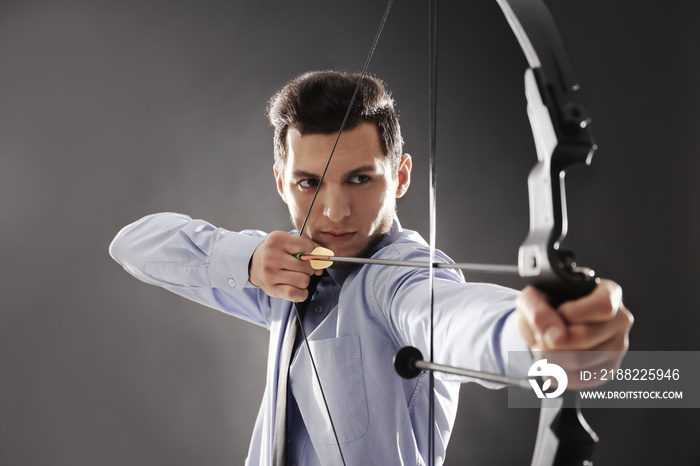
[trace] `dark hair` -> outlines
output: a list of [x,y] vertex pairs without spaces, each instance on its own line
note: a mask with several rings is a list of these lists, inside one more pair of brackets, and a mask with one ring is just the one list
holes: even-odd
[[[285,161],[287,156],[286,138],[289,128],[297,129],[301,134],[333,134],[339,130],[357,84],[360,74],[334,71],[315,71],[306,73],[292,80],[270,100],[267,111],[269,120],[274,128],[274,149],[275,165]],[[362,122],[372,122],[376,124],[379,134],[382,152],[397,164],[402,154],[403,140],[401,136],[398,118],[394,109],[394,101],[381,80],[365,74],[345,127],[349,130],[355,128]]]

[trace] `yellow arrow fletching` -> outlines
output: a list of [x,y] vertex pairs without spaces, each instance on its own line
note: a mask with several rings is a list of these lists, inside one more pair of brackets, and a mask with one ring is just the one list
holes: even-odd
[[[332,261],[318,260],[310,260],[309,262],[312,268],[316,270],[321,270],[330,267],[333,263]],[[329,249],[321,247],[317,247],[312,251],[310,255],[329,256],[334,256],[334,252]]]

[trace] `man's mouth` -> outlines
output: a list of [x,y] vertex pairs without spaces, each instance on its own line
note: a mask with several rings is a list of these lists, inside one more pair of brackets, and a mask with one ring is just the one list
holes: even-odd
[[343,243],[348,241],[354,237],[355,233],[356,232],[327,231],[320,233],[321,239],[330,243]]

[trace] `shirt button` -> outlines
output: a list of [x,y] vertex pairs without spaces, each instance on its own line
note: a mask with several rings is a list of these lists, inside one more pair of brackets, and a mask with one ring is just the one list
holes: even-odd
[[315,306],[314,312],[318,314],[322,313],[323,311],[323,307],[321,306],[317,306],[316,308]]
[[232,278],[231,277],[228,281],[228,284],[231,286],[229,287],[235,288],[236,284],[235,280]]

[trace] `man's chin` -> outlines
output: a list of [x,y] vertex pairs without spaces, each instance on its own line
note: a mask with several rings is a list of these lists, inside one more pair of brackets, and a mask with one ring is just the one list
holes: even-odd
[[[369,257],[372,250],[381,240],[385,235],[377,235],[366,239],[364,243],[360,245],[356,244],[342,243],[335,243],[323,241],[318,241],[312,238],[316,243],[323,247],[332,251],[334,256],[341,257],[357,257],[362,258]],[[332,267],[343,268],[351,267],[353,265],[346,263],[335,263]]]
[[328,248],[334,251],[334,255],[341,257],[352,257],[365,258],[369,257],[372,250],[379,242],[383,236],[375,238],[371,238],[365,245],[353,247],[348,247],[338,248],[338,245],[334,245],[339,249],[334,250],[331,244]]

